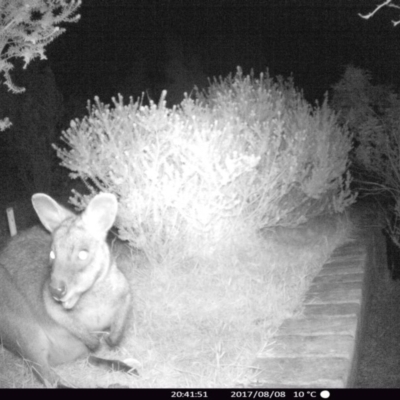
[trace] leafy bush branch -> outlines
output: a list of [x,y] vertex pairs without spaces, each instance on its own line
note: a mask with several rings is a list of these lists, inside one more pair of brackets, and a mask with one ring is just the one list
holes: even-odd
[[332,106],[339,112],[339,122],[347,125],[354,136],[355,142],[355,149],[351,157],[355,167],[362,171],[360,182],[362,188],[367,194],[382,195],[385,201],[383,208],[387,224],[387,230],[395,244],[400,244],[400,97],[391,87],[372,84],[372,75],[366,71],[349,65],[341,79],[333,88]]
[[[14,58],[19,57],[24,60],[24,69],[35,58],[46,59],[43,48],[66,30],[55,25],[65,22],[77,22],[81,16],[75,14],[81,4],[81,0],[0,0],[0,72],[3,72],[5,80],[4,83],[12,93],[22,93],[25,89],[14,84],[11,78],[10,71],[14,68],[10,61]],[[10,121],[6,118],[0,121],[0,132],[11,125]]]

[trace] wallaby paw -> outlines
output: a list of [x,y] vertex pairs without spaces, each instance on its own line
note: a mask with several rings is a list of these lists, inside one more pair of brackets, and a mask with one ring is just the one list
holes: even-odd
[[98,350],[100,346],[101,342],[99,337],[95,336],[91,336],[86,338],[83,341],[87,347],[91,352],[94,352]]
[[107,345],[111,348],[115,347],[120,343],[122,336],[122,335],[119,331],[118,334],[114,334],[109,332],[108,333],[104,335],[104,339]]

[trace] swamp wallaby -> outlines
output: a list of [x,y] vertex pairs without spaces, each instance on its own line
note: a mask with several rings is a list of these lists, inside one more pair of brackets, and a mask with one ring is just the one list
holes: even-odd
[[[25,359],[37,377],[47,386],[64,386],[57,374],[53,371],[52,366],[69,362],[88,355],[99,347],[102,334],[109,346],[116,346],[122,338],[130,311],[131,301],[130,289],[127,280],[117,267],[106,242],[106,236],[116,217],[118,204],[115,195],[102,193],[95,196],[82,214],[76,215],[60,205],[46,194],[33,194],[32,202],[42,224],[51,235],[40,227],[31,228],[9,241],[0,253],[0,340],[6,348]],[[130,367],[121,362],[90,356],[89,361],[94,364],[102,364],[114,368],[129,371]]]

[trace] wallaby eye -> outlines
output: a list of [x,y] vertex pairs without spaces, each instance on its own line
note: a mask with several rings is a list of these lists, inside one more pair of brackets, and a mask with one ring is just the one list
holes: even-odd
[[82,251],[79,251],[78,256],[78,258],[82,261],[86,260],[88,256],[89,252],[88,254],[88,251],[84,250],[80,250]]
[[51,250],[50,253],[50,258],[51,260],[55,260],[55,255],[54,251]]

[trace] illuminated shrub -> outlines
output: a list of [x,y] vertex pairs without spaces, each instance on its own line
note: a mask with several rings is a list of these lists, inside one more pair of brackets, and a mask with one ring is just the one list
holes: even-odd
[[[206,93],[197,93],[196,100],[186,97],[179,107],[167,110],[163,96],[158,105],[142,106],[140,100],[124,105],[121,96],[111,107],[103,105],[97,99],[88,116],[81,120],[72,121],[70,128],[62,135],[69,148],[57,150],[63,165],[72,171],[71,176],[83,179],[93,193],[96,189],[116,193],[120,201],[120,210],[117,225],[120,237],[127,240],[135,247],[144,250],[151,259],[159,260],[168,255],[212,254],[228,238],[252,235],[267,227],[279,225],[295,226],[314,216],[328,212],[340,212],[354,201],[349,189],[350,177],[346,174],[351,141],[348,133],[338,126],[335,115],[325,102],[319,107],[311,107],[294,87],[292,81],[275,80],[261,74],[258,80],[250,76],[244,77],[239,68],[236,76],[213,81]],[[73,202],[81,208],[87,202],[86,197],[76,193]]]

